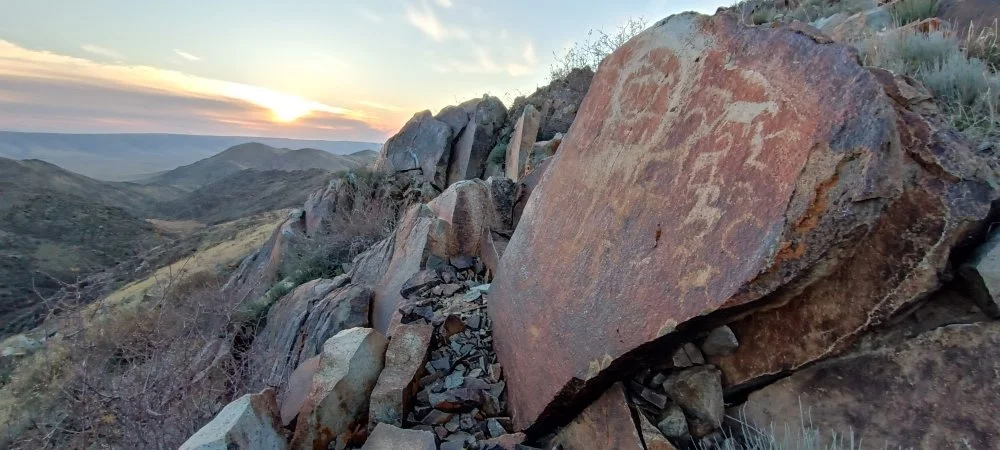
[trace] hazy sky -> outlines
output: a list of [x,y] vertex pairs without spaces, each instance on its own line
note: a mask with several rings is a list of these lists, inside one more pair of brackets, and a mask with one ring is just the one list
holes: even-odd
[[6,0],[0,15],[0,130],[68,132],[155,132],[244,135],[323,139],[384,140],[418,110],[439,108],[489,92],[508,101],[545,83],[553,54],[582,39],[591,28],[610,31],[630,17],[644,17],[650,22],[686,9],[710,13],[726,1],[664,0],[581,1],[577,0],[418,0],[326,1],[172,0],[168,1],[88,0]]

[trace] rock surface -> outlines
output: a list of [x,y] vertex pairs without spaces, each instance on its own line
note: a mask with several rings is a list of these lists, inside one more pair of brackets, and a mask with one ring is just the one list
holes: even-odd
[[721,374],[716,368],[709,366],[696,366],[672,375],[664,381],[663,387],[668,396],[680,406],[689,415],[716,428],[720,427],[725,414]]
[[442,186],[446,183],[446,179],[453,131],[450,125],[434,118],[429,111],[423,111],[414,115],[397,134],[390,138],[384,145],[375,164],[375,169],[391,172],[401,172],[419,169],[426,181]]
[[625,396],[624,387],[620,384],[614,384],[599,398],[585,409],[556,435],[550,447],[555,448],[560,445],[567,449],[613,449],[644,450],[645,448]]
[[986,243],[981,246],[971,260],[962,265],[959,272],[965,280],[972,297],[984,312],[994,318],[1000,318],[1000,233],[994,233]]
[[320,353],[324,342],[341,331],[349,328],[369,326],[369,309],[373,292],[363,288],[351,285],[339,288],[334,280],[318,279],[301,285],[277,302],[268,312],[266,325],[254,341],[250,357],[255,361],[255,367],[263,368],[260,378],[268,385],[283,387],[292,371],[303,361]]
[[490,190],[486,183],[480,180],[468,180],[455,183],[427,205],[445,224],[446,232],[446,248],[438,256],[449,257],[468,255],[479,255],[479,249],[480,237],[484,230],[501,228],[492,199]]
[[324,343],[318,366],[312,381],[310,393],[299,412],[295,430],[291,443],[291,448],[304,450],[322,448],[332,445],[336,448],[361,444],[366,434],[366,417],[369,405],[369,397],[383,367],[387,341],[381,334],[369,328],[352,328],[341,332]]
[[572,70],[564,76],[554,80],[548,85],[538,89],[528,97],[516,99],[510,109],[504,129],[503,135],[510,135],[526,106],[531,105],[540,113],[540,124],[537,138],[544,141],[552,139],[557,133],[566,133],[574,121],[583,100],[588,91],[594,77],[594,72],[588,68],[580,68]]
[[831,432],[845,434],[852,430],[856,439],[892,448],[947,449],[970,448],[1000,448],[1000,416],[983,412],[995,410],[1000,393],[1000,322],[945,326],[925,333],[902,344],[853,354],[821,362],[753,393],[739,413],[755,424],[774,424],[780,442],[786,424],[792,429],[800,429],[802,409],[807,409],[813,426],[828,440]]
[[484,96],[481,100],[477,100],[474,108],[470,111],[466,124],[460,134],[456,134],[457,138],[452,147],[448,175],[448,185],[463,180],[483,178],[487,158],[495,145],[507,114],[506,108],[498,98],[490,96]]
[[521,116],[516,123],[513,133],[507,146],[505,164],[505,173],[507,177],[516,182],[523,176],[527,158],[533,147],[536,141],[540,122],[540,115],[533,105],[530,104],[525,107]]
[[730,385],[799,366],[844,349],[856,335],[937,286],[951,246],[987,214],[992,196],[976,158],[964,143],[911,112],[891,93],[894,80],[865,70],[848,49],[790,27],[746,27],[725,13],[712,17],[684,14],[665,18],[605,59],[569,133],[529,201],[507,248],[491,290],[490,316],[495,321],[496,350],[509,378],[510,403],[516,430],[542,431],[566,417],[554,412],[579,409],[611,381],[606,374],[668,342],[670,334],[705,314],[726,315],[735,306],[784,305],[750,315],[730,325],[743,342],[737,353],[717,359]]
[[362,448],[362,450],[437,450],[437,444],[433,433],[427,431],[413,430],[406,430],[384,423],[379,423],[369,437]]
[[417,381],[423,372],[434,330],[433,326],[425,324],[409,324],[399,326],[389,343],[385,358],[385,365],[371,394],[369,410],[369,425],[383,423],[395,426],[402,426],[407,413],[411,410],[413,397],[418,390]]
[[287,443],[280,430],[275,392],[270,388],[258,394],[247,394],[229,404],[210,422],[203,427],[180,446],[180,450],[279,450],[287,448]]

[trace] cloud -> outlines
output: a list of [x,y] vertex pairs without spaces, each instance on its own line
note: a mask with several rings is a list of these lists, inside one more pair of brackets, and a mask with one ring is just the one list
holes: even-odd
[[177,55],[187,60],[192,61],[200,61],[203,60],[199,57],[187,52],[183,51],[179,49],[173,49],[173,52]]
[[357,10],[358,14],[368,21],[373,23],[380,24],[384,22],[384,18],[374,11],[370,9],[362,7],[358,7]]
[[453,6],[453,2],[450,0],[435,0],[435,4],[436,3],[440,6],[445,8],[449,8]]
[[442,42],[448,40],[468,40],[469,36],[468,32],[459,27],[451,25],[447,26],[441,22],[431,7],[425,3],[419,9],[411,4],[406,6],[406,15],[407,19],[410,24],[435,41]]
[[522,54],[527,64],[532,65],[537,62],[534,47],[532,42],[528,42],[525,46]]
[[182,72],[147,66],[97,62],[82,58],[28,49],[0,39],[0,121],[6,128],[70,132],[169,132],[227,134],[263,133],[274,136],[323,138],[380,139],[390,130],[370,114],[258,86],[190,75]]
[[440,73],[480,74],[505,74],[516,77],[534,74],[533,66],[535,62],[533,47],[529,42],[520,56],[525,61],[518,61],[514,58],[510,58],[504,62],[498,62],[493,53],[488,47],[475,47],[474,52],[474,57],[467,60],[450,58],[435,62],[430,65],[431,69]]
[[358,104],[372,108],[382,110],[395,112],[400,111],[404,111],[406,108],[394,105],[381,103],[366,100],[362,100],[357,102]]
[[122,54],[114,50],[98,46],[91,44],[84,44],[80,47],[86,52],[105,57],[110,58],[117,60],[124,60],[125,58]]

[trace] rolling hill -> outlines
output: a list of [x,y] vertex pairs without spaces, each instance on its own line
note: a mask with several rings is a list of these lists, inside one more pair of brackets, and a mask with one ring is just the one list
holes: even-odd
[[335,155],[325,151],[309,148],[297,150],[275,148],[261,143],[254,142],[234,146],[214,156],[138,181],[144,184],[166,186],[192,191],[244,170],[250,169],[264,171],[278,170],[283,171],[318,169],[330,172],[335,172],[369,166],[374,160],[376,153],[370,150],[357,152],[349,155]]
[[102,180],[119,181],[133,180],[138,177],[165,171],[209,157],[226,148],[246,142],[257,142],[279,148],[312,148],[340,155],[344,155],[366,150],[379,150],[380,144],[368,142],[304,140],[238,136],[210,136],[167,134],[71,134],[0,131],[0,157],[22,160],[31,159],[41,159],[58,165],[71,171]]

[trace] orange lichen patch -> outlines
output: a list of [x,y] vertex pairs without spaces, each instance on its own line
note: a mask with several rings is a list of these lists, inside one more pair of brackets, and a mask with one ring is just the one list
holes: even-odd
[[806,247],[804,244],[792,242],[784,241],[775,257],[775,265],[788,261],[797,259],[803,256],[806,251]]
[[829,191],[839,182],[839,176],[834,173],[834,176],[819,185],[816,190],[816,194],[810,206],[796,224],[795,231],[802,234],[809,232],[817,226],[820,219],[827,210],[829,202]]

